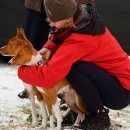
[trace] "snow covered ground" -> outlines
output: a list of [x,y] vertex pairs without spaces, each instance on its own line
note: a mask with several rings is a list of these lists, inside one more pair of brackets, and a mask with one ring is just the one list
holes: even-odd
[[[21,99],[17,97],[17,94],[23,90],[24,88],[24,87],[21,81],[18,79],[17,74],[17,69],[10,66],[6,64],[0,63],[0,73],[1,77],[0,86],[0,130],[35,130],[35,128],[31,127],[31,126],[26,120],[30,112],[29,110],[30,108],[30,104],[28,100],[26,99]],[[120,111],[110,111],[110,115],[111,119],[115,121],[121,125],[123,125],[123,126],[122,130],[130,130],[130,106],[128,106],[128,107]]]

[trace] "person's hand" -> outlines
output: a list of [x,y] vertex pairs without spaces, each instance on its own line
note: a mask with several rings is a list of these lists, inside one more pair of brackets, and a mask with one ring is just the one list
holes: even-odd
[[51,55],[51,50],[47,48],[43,48],[38,52],[42,55],[43,59],[43,63],[48,61]]

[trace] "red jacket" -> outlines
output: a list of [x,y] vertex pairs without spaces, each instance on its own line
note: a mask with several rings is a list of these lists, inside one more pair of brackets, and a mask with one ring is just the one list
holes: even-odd
[[[23,66],[18,69],[18,76],[25,82],[30,84],[47,88],[50,88],[57,84],[58,82],[67,76],[73,63],[80,60],[90,62],[94,64],[103,69],[111,75],[115,76],[120,82],[123,87],[129,90],[130,90],[130,61],[127,54],[123,51],[119,44],[116,40],[106,28],[106,32],[101,35],[88,35],[84,34],[72,33],[59,47],[49,62],[48,65],[40,66]],[[47,42],[48,46],[52,47],[53,49],[52,45],[55,45],[51,42]]]

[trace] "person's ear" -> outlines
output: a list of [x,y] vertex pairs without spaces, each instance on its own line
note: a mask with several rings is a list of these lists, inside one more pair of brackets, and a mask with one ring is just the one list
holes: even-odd
[[73,21],[73,18],[68,18],[66,23],[67,23],[68,28],[69,27],[71,27],[75,28],[75,25]]

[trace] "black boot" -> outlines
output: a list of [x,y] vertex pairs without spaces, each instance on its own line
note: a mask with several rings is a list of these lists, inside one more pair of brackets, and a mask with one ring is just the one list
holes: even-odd
[[81,122],[79,127],[74,129],[77,130],[109,130],[110,126],[110,119],[108,114],[108,110],[104,109],[102,109],[102,110],[90,115],[86,115],[85,120],[82,122]]
[[25,88],[23,91],[18,94],[18,97],[23,99],[24,98],[28,98],[27,90]]

